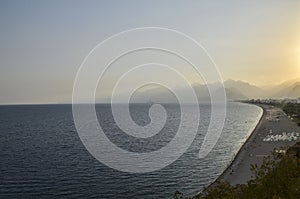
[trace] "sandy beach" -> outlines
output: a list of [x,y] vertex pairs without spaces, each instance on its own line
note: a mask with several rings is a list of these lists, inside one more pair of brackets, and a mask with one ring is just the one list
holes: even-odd
[[258,104],[263,110],[263,114],[260,120],[252,134],[241,148],[235,158],[227,169],[223,173],[215,182],[221,182],[226,181],[233,185],[239,184],[243,184],[250,180],[253,174],[250,169],[252,164],[257,164],[258,166],[262,164],[263,157],[270,155],[274,148],[279,149],[283,147],[295,145],[296,141],[296,136],[299,136],[300,131],[300,127],[298,126],[279,108],[268,105],[264,105]]

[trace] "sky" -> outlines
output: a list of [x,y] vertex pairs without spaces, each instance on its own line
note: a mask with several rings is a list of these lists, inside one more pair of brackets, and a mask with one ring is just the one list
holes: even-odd
[[[295,0],[245,1],[126,1],[113,1],[43,0],[28,1],[14,0],[1,0],[0,6],[0,104],[29,103],[66,103],[71,101],[73,86],[77,70],[90,51],[99,43],[114,34],[132,28],[152,26],[174,29],[189,35],[203,45],[217,65],[224,80],[229,79],[242,80],[258,86],[273,85],[291,79],[300,77],[300,1]],[[197,78],[190,75],[191,82],[198,82]]]

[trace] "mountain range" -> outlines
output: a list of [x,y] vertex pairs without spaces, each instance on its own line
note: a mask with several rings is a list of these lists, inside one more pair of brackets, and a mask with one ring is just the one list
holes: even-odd
[[[229,79],[223,82],[228,100],[231,101],[237,100],[258,99],[266,99],[270,98],[274,99],[293,98],[300,98],[300,78],[284,82],[275,86],[267,87],[259,87],[243,81]],[[176,97],[171,92],[166,89],[160,88],[157,87],[143,91],[136,92],[132,98],[134,102],[150,102],[148,101],[157,102],[176,102]],[[217,92],[221,89],[220,84],[210,84],[208,85],[195,83],[192,86],[200,102],[201,101],[210,101],[210,96],[207,88],[209,85],[213,92]],[[182,92],[187,92],[184,88],[180,88]]]

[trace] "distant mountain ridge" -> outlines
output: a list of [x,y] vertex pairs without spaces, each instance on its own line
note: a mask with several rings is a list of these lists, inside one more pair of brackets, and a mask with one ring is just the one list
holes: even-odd
[[[262,99],[273,98],[277,99],[290,98],[300,98],[300,78],[298,79],[290,80],[275,86],[266,88],[256,86],[244,81],[239,80],[235,80],[229,79],[223,82],[224,84],[226,94],[229,101],[241,100],[254,99]],[[132,97],[132,102],[136,102],[140,103],[147,102],[160,102],[164,103],[171,102],[178,102],[174,94],[166,89],[160,88],[157,87],[143,91],[139,91],[135,93]],[[199,101],[210,101],[210,97],[207,86],[208,85],[196,83],[192,85]],[[221,86],[219,83],[209,84],[209,85],[213,92],[220,92]],[[188,89],[184,88],[180,88],[180,92],[188,92]],[[185,99],[188,101],[190,99]]]
[[284,82],[278,86],[274,88],[272,88],[270,98],[299,98],[300,96],[300,79],[296,79],[292,80]]

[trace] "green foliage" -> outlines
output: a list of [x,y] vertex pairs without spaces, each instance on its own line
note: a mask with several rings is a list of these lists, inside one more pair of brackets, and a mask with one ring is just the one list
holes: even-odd
[[284,112],[288,115],[292,117],[293,117],[293,121],[297,123],[300,127],[300,104],[290,103],[286,103],[288,104],[281,104],[281,107]]
[[289,115],[293,115],[294,114],[300,116],[300,104],[292,103],[289,103],[281,105],[284,112],[285,112]]
[[[214,199],[218,198],[233,199],[237,199],[241,198],[246,199],[264,198],[277,199],[289,198],[293,199],[300,198],[300,159],[296,156],[297,150],[296,152],[292,147],[286,155],[279,154],[274,151],[272,155],[265,158],[261,166],[253,165],[251,169],[255,176],[254,180],[250,180],[247,184],[243,185],[239,185],[233,186],[226,182],[224,182],[208,187],[199,195],[192,198],[199,199]],[[176,193],[180,193],[180,198],[184,198],[182,193],[178,192]]]
[[207,199],[214,198],[220,198],[220,196],[225,199],[232,199],[237,198],[236,195],[235,187],[231,186],[228,182],[224,182],[220,183],[216,186],[209,187],[209,188],[204,190],[205,196],[200,196],[195,198],[203,198]]

